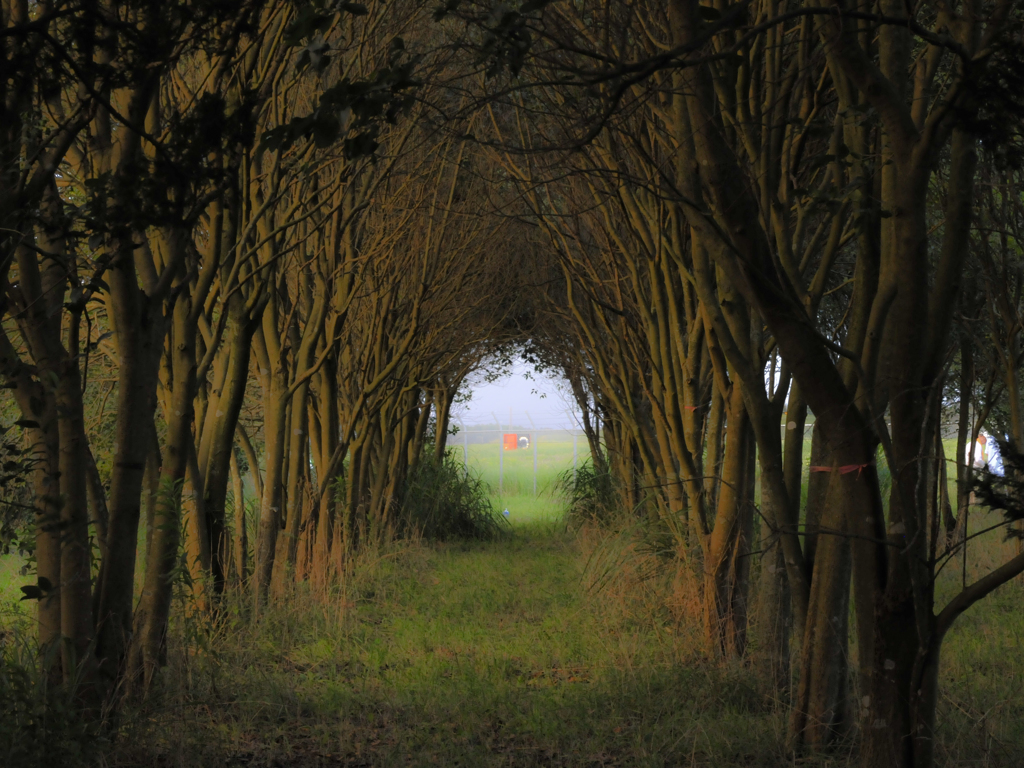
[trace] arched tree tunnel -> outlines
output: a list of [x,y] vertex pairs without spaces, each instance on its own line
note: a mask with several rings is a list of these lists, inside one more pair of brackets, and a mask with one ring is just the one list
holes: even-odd
[[[788,703],[790,750],[815,754],[855,734],[863,766],[933,766],[941,642],[961,613],[1024,570],[1024,553],[1000,550],[967,580],[972,495],[1006,512],[994,527],[1020,539],[1021,355],[1021,6],[1014,2],[838,4],[593,2],[304,4],[239,0],[217,4],[4,3],[0,194],[3,294],[0,354],[7,410],[28,447],[2,471],[25,481],[30,514],[20,535],[35,552],[38,646],[61,649],[48,674],[87,683],[86,709],[114,691],[148,692],[164,662],[175,584],[187,572],[197,612],[216,616],[226,589],[251,590],[255,605],[271,604],[286,583],[332,584],[367,543],[402,532],[402,490],[417,466],[444,461],[454,398],[468,376],[497,355],[516,354],[567,379],[595,464],[620,508],[659,527],[666,551],[699,585],[703,650],[724,664],[749,658],[751,614],[759,615],[758,654]],[[969,451],[984,426],[1003,436],[1010,473],[978,485]],[[947,565],[965,575],[957,585],[939,580]]]

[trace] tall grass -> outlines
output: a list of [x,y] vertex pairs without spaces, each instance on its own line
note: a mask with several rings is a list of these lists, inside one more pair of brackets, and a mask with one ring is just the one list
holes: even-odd
[[578,468],[564,471],[558,475],[555,484],[555,492],[564,505],[567,525],[576,529],[587,523],[608,524],[620,513],[621,508],[613,477],[608,472],[600,472],[595,468],[592,460],[588,457]]
[[[412,537],[356,553],[341,581],[330,585],[292,584],[271,605],[255,606],[246,593],[227,593],[215,618],[196,624],[187,610],[177,610],[168,645],[169,664],[149,701],[123,712],[115,746],[104,756],[108,767],[158,765],[186,768],[227,765],[280,766],[596,766],[793,766],[786,747],[786,699],[751,664],[711,661],[701,652],[698,586],[658,545],[656,521],[623,513],[609,524],[586,523],[576,530],[526,527],[522,535],[498,540],[431,543]],[[1024,763],[1020,686],[1021,588],[1014,584],[951,636],[944,654],[938,767],[1014,768]],[[798,760],[800,765],[839,768],[856,765],[856,754],[847,750]]]
[[561,766],[777,765],[784,761],[785,716],[758,692],[756,677],[741,666],[719,668],[699,663],[688,635],[653,597],[670,579],[646,580],[651,599],[642,603],[633,587],[590,588],[575,536],[547,531],[494,542],[394,543],[398,549],[362,561],[328,603],[315,609],[299,584],[287,598],[255,614],[242,605],[239,618],[213,629],[208,652],[197,653],[174,635],[170,647],[173,666],[157,699],[131,717],[130,737],[109,758],[111,766],[165,764],[189,768],[202,765]]

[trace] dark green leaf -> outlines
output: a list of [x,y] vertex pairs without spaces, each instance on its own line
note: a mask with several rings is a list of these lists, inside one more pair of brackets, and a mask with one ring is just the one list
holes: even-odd
[[19,587],[24,594],[21,600],[38,599],[43,598],[43,592],[38,585],[26,585]]

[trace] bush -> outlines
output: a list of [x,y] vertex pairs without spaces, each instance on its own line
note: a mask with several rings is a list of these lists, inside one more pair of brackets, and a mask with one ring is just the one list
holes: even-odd
[[570,528],[578,528],[586,523],[595,523],[599,525],[606,525],[612,522],[617,516],[620,505],[613,478],[610,474],[596,470],[591,460],[587,459],[575,470],[567,470],[559,475],[555,484],[555,492],[560,494],[566,505],[566,521]]
[[479,477],[470,472],[448,454],[439,462],[431,456],[424,456],[410,472],[405,485],[400,518],[403,533],[414,532],[430,540],[443,541],[456,539],[491,540],[508,535],[512,529],[509,524],[492,506],[489,500],[491,489]]

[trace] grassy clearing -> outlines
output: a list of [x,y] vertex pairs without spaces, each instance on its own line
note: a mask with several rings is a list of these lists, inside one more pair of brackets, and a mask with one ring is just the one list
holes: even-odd
[[215,632],[217,653],[187,657],[179,647],[158,711],[127,725],[132,747],[115,756],[114,764],[221,765],[448,765],[477,766],[706,765],[726,762],[770,766],[781,761],[785,715],[759,691],[755,673],[740,667],[723,669],[699,663],[692,634],[664,607],[652,611],[648,601],[623,601],[617,593],[589,591],[576,540],[545,525],[522,526],[513,541],[464,545],[409,545],[400,552],[365,564],[361,575],[324,611],[310,611],[305,600],[288,601],[304,607],[231,623]]
[[[573,467],[573,442],[541,439],[537,443],[536,496],[534,492],[534,448],[505,451],[499,460],[499,443],[473,444],[468,446],[468,461],[471,471],[491,487],[491,502],[498,511],[509,510],[508,518],[513,527],[540,523],[556,527],[563,521],[564,513],[555,485],[559,474]],[[581,465],[591,456],[586,439],[579,437],[577,444],[577,464]],[[456,461],[463,461],[463,446],[456,442],[448,448]],[[499,469],[502,480],[499,487]]]
[[[1018,577],[963,614],[954,625],[943,645],[938,718],[943,728],[950,765],[1024,765],[1024,655],[1024,577]],[[967,583],[971,583],[1011,557],[1015,551],[1015,543],[1003,540],[1002,529],[970,542],[964,570],[962,557],[955,559],[941,573],[936,585],[937,603],[943,605]],[[997,514],[972,509],[970,531],[979,531],[999,523],[1003,519]]]
[[[468,445],[468,459],[470,467],[480,474],[481,479],[490,485],[498,496],[533,496],[534,480],[534,447],[504,452],[499,460],[499,444],[494,442]],[[557,474],[573,467],[573,442],[569,440],[555,441],[542,438],[537,442],[537,496],[550,496]],[[582,464],[590,455],[587,441],[581,436],[577,443],[578,464]],[[463,446],[455,442],[448,447],[458,461],[463,459]],[[499,462],[503,467],[503,475],[499,490]]]

